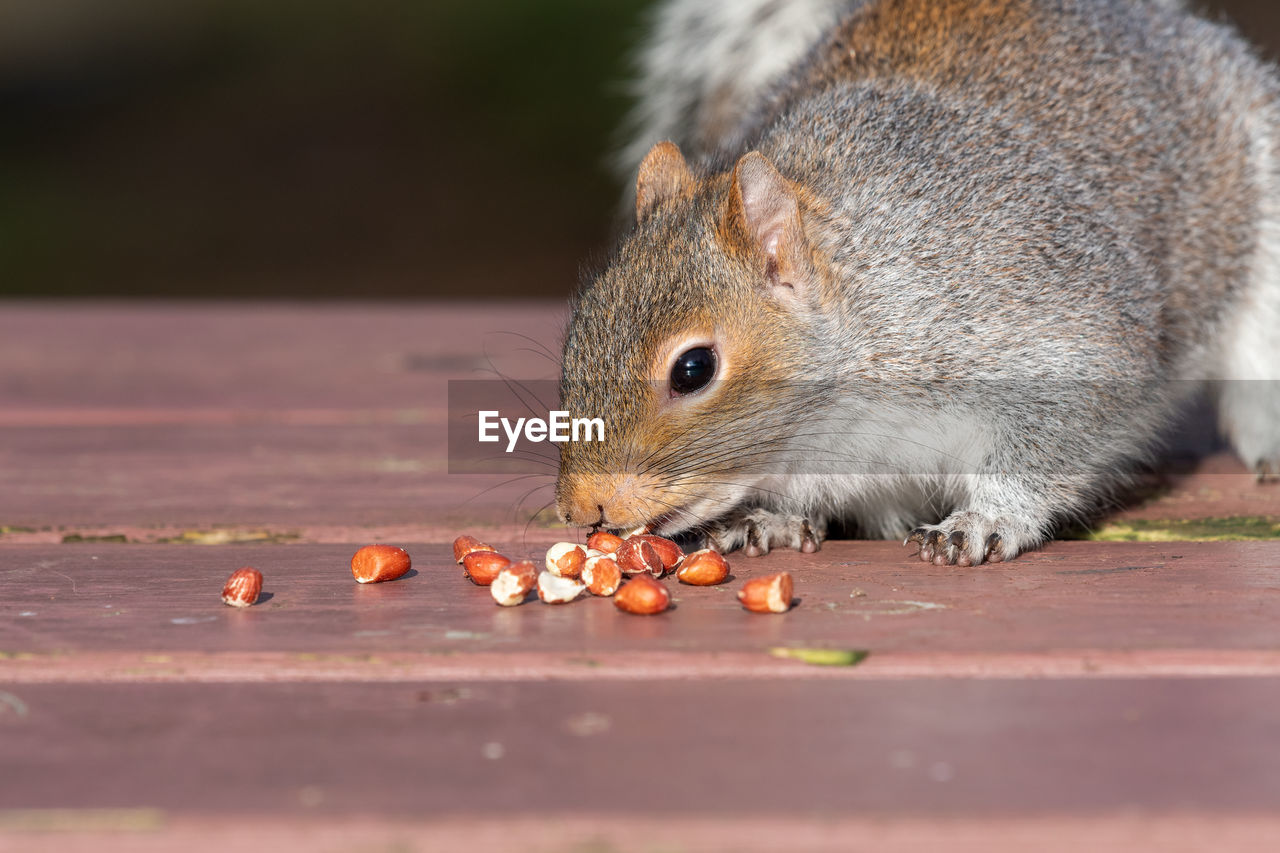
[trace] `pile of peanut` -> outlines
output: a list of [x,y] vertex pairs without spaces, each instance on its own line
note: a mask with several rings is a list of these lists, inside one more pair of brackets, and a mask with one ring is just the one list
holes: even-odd
[[[534,589],[542,602],[561,605],[577,600],[585,593],[614,599],[614,604],[624,612],[645,615],[659,614],[669,608],[672,596],[659,579],[673,574],[680,583],[706,587],[726,582],[730,568],[722,554],[706,548],[686,555],[675,542],[652,534],[636,533],[624,538],[604,531],[591,534],[584,546],[568,542],[556,543],[547,551],[542,571],[530,560],[515,561],[468,534],[458,537],[453,545],[455,559],[475,584],[488,587],[494,600],[503,607],[523,604]],[[351,560],[352,575],[358,583],[376,583],[402,578],[411,568],[410,556],[402,548],[386,545],[369,545],[358,550]],[[763,613],[783,613],[791,608],[793,585],[790,574],[785,572],[747,581],[736,595],[748,611]],[[254,568],[244,567],[233,573],[223,588],[223,603],[240,608],[252,606],[260,595],[264,576]]]
[[[679,582],[700,587],[721,584],[729,577],[729,565],[721,554],[707,548],[686,555],[675,542],[652,534],[636,533],[625,538],[606,532],[594,532],[584,545],[567,542],[556,543],[546,553],[544,570],[529,560],[514,561],[474,537],[465,534],[454,541],[454,555],[468,578],[478,585],[489,587],[492,597],[500,606],[514,606],[524,603],[535,588],[539,599],[548,604],[572,603],[585,593],[614,599],[614,604],[622,611],[646,616],[663,612],[671,605],[670,591],[657,580],[672,573]],[[791,608],[793,586],[790,574],[785,572],[748,581],[737,594],[746,610],[764,613],[782,613]]]

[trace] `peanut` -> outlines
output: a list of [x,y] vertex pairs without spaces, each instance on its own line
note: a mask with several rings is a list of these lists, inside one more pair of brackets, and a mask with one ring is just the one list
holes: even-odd
[[462,564],[466,555],[470,553],[482,551],[496,551],[492,547],[469,535],[463,535],[454,540],[453,547],[453,554],[457,563]]
[[401,577],[411,569],[411,559],[407,552],[400,548],[388,545],[370,545],[360,548],[351,558],[351,570],[356,581],[363,584],[390,581]]
[[783,613],[790,609],[792,600],[793,584],[790,574],[786,572],[748,581],[738,593],[738,597],[745,608],[753,612],[766,613]]
[[523,603],[527,595],[537,584],[538,571],[534,563],[528,559],[507,565],[499,571],[489,587],[493,598],[500,606],[515,606]]
[[222,601],[226,604],[234,607],[243,608],[253,605],[259,596],[263,581],[263,576],[259,571],[251,567],[244,567],[234,571],[225,584],[222,593]]
[[610,596],[616,592],[621,582],[622,574],[616,560],[611,555],[605,554],[588,557],[582,570],[581,577],[582,582],[586,584],[591,594],[599,596]]
[[618,564],[623,574],[632,575],[647,573],[659,578],[664,572],[662,559],[650,543],[638,537],[634,537],[625,541],[616,553]]
[[567,542],[555,543],[547,552],[545,560],[546,569],[556,576],[570,578],[576,578],[580,575],[587,556],[586,550],[583,546]]
[[599,531],[589,536],[587,542],[587,547],[607,553],[615,553],[624,541],[621,537],[605,531]]
[[501,571],[511,565],[512,561],[505,556],[491,551],[477,551],[467,555],[463,561],[464,570],[467,577],[479,586],[489,586]]
[[619,589],[614,597],[614,605],[625,612],[642,615],[654,615],[664,611],[670,606],[670,595],[666,587],[657,581],[650,574],[637,574]]
[[680,582],[691,585],[708,586],[723,583],[729,574],[729,566],[723,556],[714,550],[704,549],[686,555],[677,572],[677,578]]
[[543,571],[538,575],[537,584],[539,598],[545,603],[554,604],[561,604],[573,601],[586,589],[585,585],[572,578],[560,577],[548,571]]

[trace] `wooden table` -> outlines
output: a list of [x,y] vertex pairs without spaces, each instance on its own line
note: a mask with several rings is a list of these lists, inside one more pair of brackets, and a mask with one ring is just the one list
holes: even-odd
[[[785,616],[753,616],[737,606],[733,589],[672,586],[676,607],[657,618],[626,617],[605,600],[503,609],[461,576],[447,544],[461,531],[484,535],[508,553],[535,556],[566,533],[529,518],[549,494],[550,476],[493,488],[502,478],[449,474],[444,448],[446,381],[485,377],[490,365],[531,378],[553,378],[555,365],[527,354],[524,334],[554,350],[565,312],[559,305],[6,305],[0,322],[0,850],[220,850],[243,844],[274,850],[769,850],[1276,849],[1280,842],[1280,542],[1176,538],[1255,535],[1280,521],[1280,486],[1257,485],[1230,456],[1215,452],[1106,521],[1105,531],[1173,541],[1063,541],[1004,565],[967,569],[924,566],[895,542],[829,542],[819,554],[731,559],[736,578],[788,569],[801,604]],[[357,586],[347,568],[354,548],[376,540],[405,546],[416,571],[390,584]],[[265,572],[264,600],[244,612],[220,604],[221,582],[242,564]],[[869,649],[860,665],[827,668],[773,655],[771,649]]]

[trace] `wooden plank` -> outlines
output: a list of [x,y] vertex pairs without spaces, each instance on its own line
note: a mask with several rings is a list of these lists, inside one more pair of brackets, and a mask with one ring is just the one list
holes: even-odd
[[241,813],[290,817],[318,807],[328,816],[431,817],[626,812],[687,817],[769,816],[850,817],[1061,815],[1138,811],[1275,814],[1280,807],[1280,678],[1241,679],[798,681],[719,681],[331,684],[26,685],[8,691],[0,798],[6,808],[144,808],[184,814]]
[[165,853],[261,849],[275,851],[473,851],[477,853],[558,853],[597,850],[637,853],[665,850],[706,853],[730,850],[746,853],[887,853],[947,850],[957,853],[996,853],[1034,850],[1049,853],[1131,853],[1149,850],[1164,853],[1197,853],[1208,850],[1229,850],[1235,853],[1271,853],[1280,843],[1280,818],[1268,815],[1161,814],[1117,812],[1095,815],[974,818],[879,818],[763,816],[736,815],[730,819],[638,814],[622,808],[612,813],[506,817],[494,814],[438,820],[371,818],[329,818],[314,813],[269,819],[239,813],[202,818],[132,810],[15,812],[8,822],[33,829],[0,830],[0,850],[27,853],[65,853],[82,850],[97,853]]
[[398,409],[440,405],[446,380],[495,378],[490,368],[521,369],[519,379],[555,378],[557,366],[527,349],[557,351],[567,309],[563,303],[523,302],[378,304],[77,302],[73,303],[8,303],[0,314],[0,363],[5,369],[5,381],[0,384],[0,409],[6,412],[133,409],[272,411],[299,409]]
[[[834,542],[814,556],[779,551],[762,558],[732,557],[733,583],[711,588],[688,587],[667,579],[677,606],[656,618],[620,614],[609,600],[590,598],[561,607],[534,601],[514,609],[496,607],[486,590],[466,581],[447,544],[405,544],[415,562],[415,575],[383,585],[358,586],[349,573],[350,545],[139,546],[104,544],[0,547],[0,585],[6,590],[0,648],[11,656],[4,666],[19,666],[18,653],[118,652],[280,653],[338,655],[520,653],[583,657],[638,652],[763,653],[775,646],[866,648],[878,656],[892,652],[931,655],[1100,651],[1272,651],[1280,647],[1280,543],[1059,543],[1010,563],[966,569],[923,564],[895,542]],[[794,572],[798,605],[786,615],[757,615],[742,610],[733,592],[748,577],[781,570]],[[264,601],[244,612],[221,605],[219,594],[228,574],[243,564],[265,572]],[[540,556],[534,543],[496,543],[512,554]]]

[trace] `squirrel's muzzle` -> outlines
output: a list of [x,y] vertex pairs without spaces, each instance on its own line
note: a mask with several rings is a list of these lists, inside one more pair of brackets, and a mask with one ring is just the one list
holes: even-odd
[[585,526],[601,525],[610,528],[629,528],[644,524],[664,511],[664,506],[654,497],[654,484],[648,483],[640,476],[630,473],[615,475],[592,473],[578,475],[562,471],[557,487],[557,504],[559,517],[570,525]]

